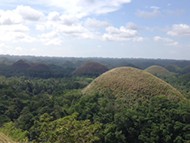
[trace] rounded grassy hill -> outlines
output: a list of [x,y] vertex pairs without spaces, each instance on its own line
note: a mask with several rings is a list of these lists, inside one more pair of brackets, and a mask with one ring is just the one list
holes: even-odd
[[101,94],[107,96],[113,96],[117,99],[121,99],[123,103],[124,102],[128,104],[132,104],[147,101],[152,97],[156,96],[161,95],[167,96],[170,99],[175,99],[177,100],[183,98],[183,97],[180,92],[173,87],[169,84],[164,81],[145,71],[134,68],[128,67],[119,67],[121,68],[116,68],[109,71],[103,74],[97,78],[84,89],[83,88],[83,93],[87,95],[97,94]]
[[30,67],[30,63],[29,65],[26,61],[22,60],[20,60],[12,64],[12,68],[18,70],[25,70],[29,68]]
[[88,62],[84,64],[78,68],[73,72],[73,75],[80,76],[98,76],[103,73],[107,71],[108,69],[107,67],[99,63],[95,62]]
[[169,76],[173,75],[173,73],[169,71],[165,68],[161,66],[156,65],[152,65],[154,66],[151,66],[145,69],[145,71],[146,71],[154,75],[159,76]]

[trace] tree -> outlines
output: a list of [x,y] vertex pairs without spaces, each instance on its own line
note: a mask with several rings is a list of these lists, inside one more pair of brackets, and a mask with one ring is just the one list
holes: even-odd
[[27,139],[28,132],[26,131],[24,131],[18,128],[16,128],[15,124],[12,122],[7,122],[9,123],[5,123],[1,129],[0,127],[0,131],[4,133],[6,135],[10,137],[15,141],[22,142],[26,142],[24,143],[28,142],[28,137]]
[[180,102],[172,101],[163,96],[158,96],[160,97],[155,97],[151,99],[150,103],[147,103],[143,105],[136,107],[136,109],[128,110],[123,111],[122,113],[118,113],[115,118],[115,121],[117,125],[118,129],[122,130],[122,131],[125,135],[128,142],[131,143],[139,142],[148,143],[164,143],[162,142],[171,143],[180,143],[189,142],[190,140],[190,115],[189,111],[190,111],[189,101],[182,101]]
[[78,114],[76,113],[73,114],[59,119],[54,121],[50,121],[52,120],[52,117],[47,114],[43,114],[40,118],[39,122],[37,122],[37,129],[39,133],[39,136],[35,138],[37,142],[43,142],[50,143],[54,142],[59,143],[74,143],[78,142],[83,143],[92,143],[99,140],[97,133],[101,128],[101,124],[99,123],[91,123],[90,120],[77,120],[77,118]]

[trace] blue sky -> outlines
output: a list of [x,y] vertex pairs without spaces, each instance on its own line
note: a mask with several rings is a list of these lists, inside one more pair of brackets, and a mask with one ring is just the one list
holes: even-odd
[[174,59],[185,59],[190,60],[190,9],[189,11],[190,0],[184,0],[182,1],[176,0],[96,0],[16,0],[0,0],[0,54],[21,55],[51,56],[68,57],[106,57],[129,58],[151,58]]

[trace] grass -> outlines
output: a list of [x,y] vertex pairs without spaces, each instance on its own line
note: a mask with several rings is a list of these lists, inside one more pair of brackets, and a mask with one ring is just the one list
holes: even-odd
[[103,74],[97,78],[83,90],[84,95],[85,94],[97,94],[110,95],[115,96],[118,100],[122,100],[122,102],[124,102],[129,105],[136,104],[140,103],[141,102],[147,101],[152,97],[160,95],[163,95],[173,100],[178,100],[184,98],[182,94],[177,90],[169,84],[164,81],[145,71],[129,67],[119,67],[121,68],[116,68],[109,71]]
[[161,66],[156,65],[152,65],[154,66],[151,66],[145,69],[145,71],[146,71],[154,75],[159,76],[169,76],[173,75],[173,73],[169,71],[165,68]]
[[[18,142],[22,142],[27,143],[28,141],[27,134],[29,133],[26,131],[24,131],[15,127],[15,124],[12,122],[7,122],[9,123],[5,123],[0,129],[0,132],[2,140],[1,138],[0,141],[3,140],[11,140],[11,139]],[[10,143],[14,142],[12,141],[10,141]]]
[[2,133],[0,131],[0,143],[17,143],[13,141],[12,140]]
[[108,69],[107,67],[99,63],[93,62],[89,62],[85,64],[76,69],[73,74],[76,75],[80,76],[82,75],[86,76],[84,75],[94,75],[96,76],[101,74],[107,71]]

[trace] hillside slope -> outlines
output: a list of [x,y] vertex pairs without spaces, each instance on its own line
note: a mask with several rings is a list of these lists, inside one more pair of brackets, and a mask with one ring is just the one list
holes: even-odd
[[97,76],[107,71],[108,69],[107,67],[99,63],[95,62],[88,62],[78,68],[73,72],[73,75],[82,76]]
[[159,76],[164,76],[164,77],[173,75],[173,73],[169,71],[165,68],[161,66],[156,65],[152,65],[154,66],[151,66],[145,69],[145,71],[146,71],[154,75]]
[[0,131],[0,143],[17,143],[13,141],[2,133]]
[[169,99],[176,100],[183,98],[183,97],[179,91],[178,91],[173,87],[169,84],[164,81],[145,71],[140,70],[135,68],[127,67],[119,67],[121,68],[116,68],[109,71],[103,74],[97,78],[83,90],[84,95],[85,94],[97,94],[110,95],[114,96],[118,99],[121,99],[128,104],[133,104],[145,101],[148,101],[151,97],[161,95],[167,96]]

